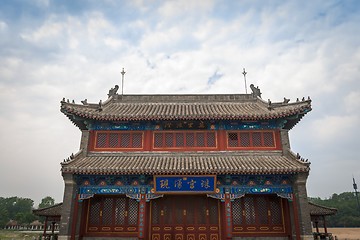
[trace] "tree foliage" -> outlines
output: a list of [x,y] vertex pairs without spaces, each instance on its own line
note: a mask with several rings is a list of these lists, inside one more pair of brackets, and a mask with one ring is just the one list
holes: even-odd
[[55,199],[49,196],[46,197],[42,199],[40,204],[39,204],[38,208],[44,208],[52,206],[55,204]]
[[28,198],[13,197],[5,198],[1,197],[0,200],[0,226],[4,226],[5,225],[11,220],[15,220],[20,224],[27,224],[37,219],[37,217],[33,215],[32,210],[34,202],[34,201]]
[[338,194],[334,193],[331,197],[327,199],[315,198],[309,198],[309,201],[313,202],[313,203],[328,207],[336,208],[338,210],[336,215],[331,216],[327,216],[326,219],[327,225],[330,227],[360,227],[360,210],[357,204],[357,200],[355,194],[351,192],[343,192],[345,193]]

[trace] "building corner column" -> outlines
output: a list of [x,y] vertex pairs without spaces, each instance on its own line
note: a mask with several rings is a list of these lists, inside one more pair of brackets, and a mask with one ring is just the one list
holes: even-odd
[[294,221],[298,221],[300,226],[300,239],[307,240],[313,239],[311,223],[310,211],[309,208],[307,195],[306,184],[307,178],[309,173],[307,172],[305,173],[300,173],[298,174],[294,184],[294,198],[296,199],[293,203],[297,209],[298,215],[296,220]]
[[80,150],[83,150],[83,152],[81,153],[86,154],[88,152],[88,148],[90,135],[90,131],[88,130],[82,130],[80,145]]
[[289,130],[285,129],[281,129],[280,131],[280,135],[282,150],[284,155],[288,155],[288,152],[289,154],[291,148],[290,147],[289,132],[288,134]]
[[147,213],[146,208],[147,210],[146,198],[146,194],[142,193],[140,195],[139,203],[139,207],[138,230],[138,239],[147,239],[146,236],[146,223]]
[[231,202],[230,193],[226,192],[224,198],[224,211],[225,229],[225,238],[223,239],[232,239],[232,209]]
[[73,221],[76,221],[73,217],[75,202],[77,195],[77,187],[76,183],[72,174],[63,174],[63,177],[65,185],[63,201],[61,216],[59,230],[59,234],[58,239],[61,240],[70,240],[72,235],[72,227]]

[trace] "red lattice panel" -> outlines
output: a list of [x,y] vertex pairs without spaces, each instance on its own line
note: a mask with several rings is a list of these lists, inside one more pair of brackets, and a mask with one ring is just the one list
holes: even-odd
[[250,133],[240,133],[240,146],[243,147],[250,147]]
[[120,147],[123,148],[129,148],[130,146],[130,133],[123,133],[119,136],[121,137]]
[[163,134],[161,133],[155,133],[154,136],[154,147],[157,148],[161,148],[163,145]]
[[258,147],[262,146],[261,137],[261,133],[259,132],[253,132],[252,135],[252,143],[254,147]]
[[265,198],[263,197],[258,197],[257,199],[256,197],[257,207],[257,214],[258,222],[261,224],[268,224],[268,213],[267,202]]
[[91,203],[89,213],[90,214],[89,219],[89,225],[98,225],[100,222],[100,204],[101,204],[100,200],[95,198],[96,199],[91,199]]
[[176,147],[184,147],[184,133],[177,133],[175,134],[176,138]]
[[228,146],[231,147],[238,147],[238,133],[233,132],[229,132],[231,133],[228,133]]
[[128,214],[128,224],[131,225],[137,225],[138,215],[138,203],[137,201],[133,199],[129,199]]
[[130,132],[112,131],[108,131],[106,132],[97,132],[96,135],[95,144],[95,148],[99,149],[103,148],[104,149],[108,148],[109,149],[117,149],[121,148],[126,149],[138,149],[143,147],[143,133],[141,132]]
[[242,208],[241,199],[235,199],[232,203],[232,211],[233,223],[234,225],[238,225],[242,224]]
[[274,198],[270,200],[270,205],[271,219],[271,223],[274,224],[282,224],[282,211],[281,206],[280,199]]
[[142,148],[142,134],[140,133],[133,133],[132,136],[132,147],[135,148]]
[[195,136],[194,135],[196,134],[192,133],[186,133],[186,146],[189,147],[193,147],[195,146],[195,142],[194,140]]
[[186,217],[187,221],[186,219],[187,224],[191,224],[190,225],[195,223],[195,221],[194,208],[195,204],[189,204],[187,207],[186,213]]
[[165,133],[165,147],[173,147],[173,133]]
[[205,134],[203,133],[197,133],[196,136],[197,143],[197,147],[205,147]]
[[232,131],[227,133],[227,143],[229,148],[237,148],[235,147],[244,148],[274,148],[275,146],[275,136],[273,131],[251,131],[245,130],[243,131]]
[[218,208],[216,200],[210,199],[209,206],[210,204],[209,211],[209,220],[210,224],[212,224],[216,225],[218,222],[219,217]]
[[106,198],[103,203],[102,223],[104,225],[112,225],[113,206],[113,199],[111,198]]
[[264,146],[269,147],[273,147],[275,146],[274,141],[274,137],[272,132],[265,132],[264,134],[263,132]]
[[115,148],[119,147],[119,134],[117,133],[113,133],[109,134],[109,147],[111,148]]
[[115,217],[115,223],[118,225],[123,225],[125,222],[125,216],[124,214],[126,210],[126,199],[124,198],[120,198],[116,199]]
[[250,197],[248,198],[244,198],[244,202],[245,218],[245,223],[248,225],[255,224],[255,216],[256,216],[255,212],[254,199]]
[[105,133],[99,133],[98,132],[97,137],[96,147],[101,148],[107,147],[106,146],[107,134]]
[[213,133],[207,133],[207,146],[210,147],[216,147],[216,138],[215,133],[211,132]]
[[152,224],[158,225],[159,223],[160,225],[160,214],[158,201],[153,201],[151,202],[152,206],[152,210],[151,215],[152,219],[150,220],[152,220]]

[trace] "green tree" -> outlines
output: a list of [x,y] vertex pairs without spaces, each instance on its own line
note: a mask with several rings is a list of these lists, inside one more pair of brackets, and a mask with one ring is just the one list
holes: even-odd
[[5,202],[6,204],[5,198],[1,197],[0,198],[0,228],[5,226],[9,220],[9,215]]
[[327,216],[327,225],[330,227],[360,227],[360,214],[359,210],[357,206],[357,202],[354,193],[350,192],[343,192],[345,193],[338,194],[334,193],[331,197],[327,199],[313,198],[309,198],[309,202],[310,201],[323,206],[335,208],[338,210],[336,215],[331,216]]
[[3,226],[10,220],[15,220],[19,222],[19,223],[23,223],[26,224],[32,222],[35,218],[36,220],[36,216],[34,216],[32,212],[32,208],[34,203],[34,201],[28,198],[10,197],[8,198],[0,198],[0,225]]
[[42,199],[40,204],[39,204],[38,208],[44,208],[52,206],[56,203],[55,202],[54,198],[53,198],[49,196],[46,197]]

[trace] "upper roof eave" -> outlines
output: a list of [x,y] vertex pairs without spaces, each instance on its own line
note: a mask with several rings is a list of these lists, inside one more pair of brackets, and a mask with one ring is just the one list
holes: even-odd
[[61,111],[71,119],[77,126],[81,128],[81,120],[76,120],[75,117],[82,119],[89,119],[97,121],[114,121],[181,120],[265,120],[285,118],[291,116],[301,116],[289,128],[293,127],[307,112],[311,111],[311,99],[289,103],[276,103],[266,102],[261,99],[250,94],[196,95],[119,95],[115,94],[103,103],[95,104],[82,103],[84,105],[61,101]]

